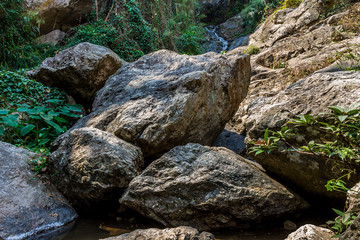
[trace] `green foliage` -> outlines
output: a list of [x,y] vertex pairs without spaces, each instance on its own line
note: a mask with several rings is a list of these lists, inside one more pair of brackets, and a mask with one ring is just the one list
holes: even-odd
[[[279,131],[265,131],[264,141],[251,142],[254,146],[249,149],[251,153],[259,154],[265,152],[269,153],[279,148],[279,141],[281,140],[289,147],[283,151],[296,151],[300,153],[310,154],[325,158],[334,164],[334,170],[337,175],[340,172],[347,172],[347,176],[358,171],[360,162],[360,106],[360,102],[347,108],[342,108],[338,106],[332,106],[328,108],[333,112],[314,117],[310,115],[303,115],[296,119],[292,119]],[[306,144],[302,146],[292,146],[290,142],[293,135],[302,135],[307,132],[315,132],[316,137],[312,138],[311,134],[304,136]],[[328,186],[339,187],[342,181],[332,179]],[[321,134],[320,138],[317,136]]]
[[36,19],[36,15],[32,14],[25,14],[22,0],[2,0],[0,3],[0,25],[3,26],[0,30],[0,68],[14,69],[24,67],[30,67],[38,65],[45,58],[51,55],[55,52],[56,48],[48,45],[43,44],[39,45],[34,43],[34,39],[38,34],[38,29],[33,23]]
[[333,238],[338,238],[342,235],[340,234],[345,231],[353,222],[357,216],[355,213],[349,212],[343,212],[339,210],[333,208],[333,211],[339,216],[337,217],[336,217],[335,221],[329,221],[326,223],[333,226],[331,228],[335,230],[336,235],[333,236]]
[[[346,187],[345,177],[348,181],[352,174],[356,174],[359,170],[360,162],[360,103],[355,103],[348,108],[344,108],[337,106],[330,106],[331,113],[323,113],[316,117],[309,115],[302,115],[297,118],[292,120],[285,124],[280,131],[270,131],[266,129],[263,140],[249,143],[253,145],[249,150],[250,153],[255,153],[255,156],[264,153],[269,153],[280,149],[280,142],[284,143],[288,148],[282,151],[295,151],[299,153],[315,155],[319,157],[323,157],[332,162],[335,167],[334,174],[346,172],[346,174],[334,179],[329,180],[325,186],[328,191],[338,191],[342,192],[353,191]],[[333,238],[338,238],[352,223],[357,216],[350,212],[344,212],[333,209],[339,216],[333,221],[326,222],[334,229],[336,234]],[[300,135],[304,137],[306,144],[301,146],[292,146],[291,141],[292,137]],[[311,132],[315,132],[315,138],[313,138]]]
[[356,44],[355,49],[348,48],[345,51],[336,53],[335,56],[338,61],[340,69],[341,68],[343,68],[343,70],[350,71],[354,70],[356,71],[360,71],[360,44]]
[[46,170],[47,162],[47,158],[45,157],[38,157],[33,159],[32,159],[28,161],[28,165],[29,164],[32,171],[37,175],[40,173],[45,171]]
[[260,48],[256,46],[251,45],[251,46],[248,47],[247,50],[244,51],[245,54],[252,55],[258,54],[260,52]]
[[75,45],[82,42],[88,42],[110,48],[122,58],[128,61],[133,61],[145,54],[155,50],[156,46],[153,32],[148,22],[143,18],[135,0],[128,1],[119,1],[118,11],[116,9],[107,16],[105,20],[101,19],[97,20],[91,20],[88,24],[82,25],[74,29],[75,33],[68,43],[68,47]]
[[61,133],[65,132],[75,119],[80,117],[81,106],[67,104],[65,94],[56,89],[43,86],[42,84],[32,80],[18,73],[2,70],[0,73],[0,97],[1,101],[0,106],[0,139],[7,142],[20,146],[24,146],[32,150],[39,151],[44,151],[43,149],[48,148],[53,140]]
[[199,22],[201,16],[199,14],[201,5],[198,0],[152,0],[148,1],[140,1],[140,8],[144,14],[145,19],[150,23],[155,34],[158,48],[164,48],[176,51],[180,53],[193,54],[198,54],[203,53],[202,43],[204,42],[206,32],[203,26]]

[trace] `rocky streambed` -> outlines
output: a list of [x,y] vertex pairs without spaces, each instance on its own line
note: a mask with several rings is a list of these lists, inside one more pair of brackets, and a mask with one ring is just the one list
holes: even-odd
[[[244,153],[245,144],[261,139],[266,128],[276,129],[295,115],[324,112],[329,104],[345,106],[360,100],[360,75],[358,71],[344,71],[335,64],[325,69],[330,63],[321,62],[299,81],[294,77],[298,68],[312,65],[331,54],[331,49],[353,49],[360,36],[356,33],[350,34],[340,42],[332,42],[332,35],[341,24],[338,20],[350,14],[346,11],[322,20],[323,7],[318,0],[304,0],[298,8],[282,10],[264,22],[250,38],[250,43],[259,47],[260,53],[250,57],[242,53],[246,49],[240,47],[225,54],[209,53],[197,56],[188,56],[165,50],[149,54],[132,63],[123,62],[109,49],[88,43],[83,43],[63,51],[44,61],[40,67],[28,73],[32,77],[46,84],[63,88],[89,108],[90,112],[53,143],[51,156],[48,161],[48,178],[40,179],[31,173],[26,162],[39,156],[6,143],[0,143],[0,200],[0,237],[4,239],[50,238],[39,234],[66,226],[78,218],[75,209],[84,217],[87,211],[97,218],[81,218],[73,231],[57,238],[62,239],[96,239],[109,237],[98,226],[136,230],[113,239],[163,239],[170,235],[174,239],[285,239],[289,240],[305,238],[330,239],[333,234],[330,230],[305,223],[322,224],[328,219],[328,213],[316,211],[318,201],[330,209],[337,200],[344,204],[345,195],[330,193],[323,187],[331,176],[331,166],[318,157],[301,156],[295,152],[277,153],[247,159],[237,153]],[[357,239],[358,216],[352,227],[343,235],[341,239]],[[360,210],[357,198],[349,193],[348,204],[355,213]],[[97,215],[105,211],[112,213],[110,222]],[[296,226],[289,223],[284,227],[286,219],[295,222]],[[140,219],[151,219],[143,225]],[[309,217],[301,218],[302,213]],[[150,227],[161,228],[144,230]],[[233,20],[241,22],[239,17]]]

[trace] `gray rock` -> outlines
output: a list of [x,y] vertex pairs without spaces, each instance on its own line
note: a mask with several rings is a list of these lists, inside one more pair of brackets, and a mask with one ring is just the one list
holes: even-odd
[[283,38],[292,34],[305,26],[308,26],[314,22],[319,19],[320,16],[324,9],[323,5],[317,0],[305,0],[294,10],[284,10],[280,11],[273,17],[269,17],[259,28],[255,33],[251,35],[250,41],[250,45],[255,45],[259,47],[264,45],[267,46],[271,46],[277,41]]
[[[243,54],[228,56],[211,52],[203,55],[193,56],[182,55],[166,50],[162,50],[144,56],[135,62],[127,64],[108,80],[105,86],[97,94],[93,106],[93,113],[76,123],[73,128],[78,128],[86,126],[90,126],[113,133],[118,137],[138,146],[142,149],[144,156],[148,156],[165,152],[175,146],[185,144],[189,142],[196,142],[204,144],[211,144],[222,131],[227,121],[233,116],[242,100],[246,95],[251,71],[249,57]],[[55,149],[68,134],[66,133],[55,141],[54,145]]]
[[158,229],[154,228],[148,229],[139,229],[129,233],[124,234],[119,236],[107,238],[102,240],[139,240],[137,239],[146,240],[186,240],[216,240],[213,234],[206,232],[201,232],[201,233],[197,230],[193,228],[185,226],[180,227],[167,229]]
[[180,146],[173,149],[151,164],[137,177],[132,180],[127,190],[121,199],[121,203],[139,212],[160,222],[168,227],[187,225],[202,230],[206,230],[234,226],[245,226],[244,223],[249,224],[268,221],[272,221],[276,218],[293,213],[309,206],[302,198],[290,192],[284,187],[263,173],[260,165],[250,161],[224,148],[217,148],[205,147],[198,144],[188,144],[184,146]]
[[27,162],[40,156],[21,148],[18,148],[8,143],[0,142],[0,197],[1,201],[0,208],[0,239],[27,239],[31,236],[46,231],[52,230],[56,228],[60,228],[73,221],[77,218],[77,214],[71,207],[66,200],[51,184],[41,181],[30,169]]
[[239,47],[243,46],[247,46],[249,43],[249,36],[242,36],[244,37],[240,37],[233,40],[230,45],[228,50],[230,51]]
[[334,239],[331,237],[335,234],[330,230],[325,228],[318,227],[314,225],[310,224],[306,224],[294,232],[289,235],[285,240],[329,240]]
[[[348,107],[352,104],[360,101],[360,76],[359,72],[351,71],[344,71],[342,72],[322,72],[316,73],[294,84],[285,90],[272,97],[261,97],[254,99],[248,108],[249,115],[246,124],[247,134],[246,142],[252,140],[256,141],[264,136],[264,132],[266,128],[273,130],[280,129],[283,124],[299,115],[310,114],[316,115],[322,112],[328,112],[328,106],[337,106]],[[295,151],[286,151],[284,152],[275,152],[270,154],[258,155],[254,158],[262,164],[266,170],[296,185],[308,193],[322,195],[337,198],[344,198],[341,193],[330,192],[326,190],[325,186],[328,180],[334,178],[334,174],[331,170],[333,166],[330,160],[329,164],[327,159],[305,154],[300,154]],[[304,135],[317,137],[321,135],[317,132],[307,131]],[[303,144],[304,139],[298,136],[293,143],[294,145]]]
[[[78,25],[86,20],[88,13],[89,15],[95,6],[93,0],[55,0],[51,1],[47,0],[24,0],[24,4],[28,11],[35,11],[37,14],[43,21],[40,25],[40,31],[42,34],[46,34],[56,29],[61,29],[62,31],[66,31],[73,27]],[[109,6],[107,6],[108,2],[107,0],[97,0],[99,9],[100,12],[104,12]]]
[[243,20],[241,12],[240,14],[234,16],[218,26],[218,31],[219,35],[225,39],[225,40],[232,41],[236,39],[243,31],[244,30],[242,26],[243,24]]
[[53,30],[55,31],[51,31],[51,32],[41,36],[36,40],[39,43],[45,43],[50,44],[55,46],[56,45],[63,40],[66,34],[65,33],[65,32],[58,30]]
[[245,137],[247,136],[239,134],[235,132],[226,130],[223,130],[223,131],[218,137],[213,144],[213,146],[218,147],[224,147],[238,154],[245,154],[246,152]]
[[57,187],[67,198],[72,200],[77,206],[86,207],[102,201],[111,200],[112,194],[122,188],[126,188],[131,180],[139,174],[144,163],[140,149],[114,136],[113,134],[93,128],[81,128],[70,131],[68,138],[62,142],[58,149],[52,153],[49,165],[49,171],[53,172],[52,180]]
[[122,61],[113,51],[105,47],[85,42],[64,50],[53,57],[45,59],[40,66],[40,67],[35,70],[28,72],[29,76],[49,86],[58,87],[64,90],[78,102],[87,105],[91,105],[94,94],[104,86],[106,80],[122,66]]

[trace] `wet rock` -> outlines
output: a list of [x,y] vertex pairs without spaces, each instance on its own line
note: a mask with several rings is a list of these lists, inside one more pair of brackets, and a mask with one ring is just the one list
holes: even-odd
[[119,236],[107,238],[102,240],[135,240],[139,239],[146,240],[166,240],[170,239],[173,240],[184,240],[182,239],[191,240],[216,240],[213,234],[206,232],[201,232],[201,233],[197,230],[193,228],[185,226],[175,228],[159,229],[154,228],[148,229],[139,229],[129,233],[124,234]]
[[290,234],[285,240],[329,240],[334,239],[331,237],[335,234],[330,230],[325,228],[318,227],[314,225],[308,224],[306,224],[298,229],[298,230]]
[[[360,73],[353,71],[342,71],[340,72],[322,72],[316,73],[292,85],[285,90],[272,97],[260,97],[252,101],[247,110],[249,114],[245,125],[247,130],[247,137],[246,142],[252,140],[256,141],[264,136],[265,129],[275,130],[280,129],[283,124],[299,115],[310,114],[316,115],[322,112],[328,112],[328,106],[335,106],[348,107],[352,104],[360,101]],[[314,155],[301,154],[295,151],[287,151],[283,152],[277,151],[270,154],[258,155],[254,158],[261,163],[267,171],[272,173],[285,180],[294,184],[309,193],[338,198],[343,198],[342,194],[327,191],[325,187],[328,180],[334,178],[334,174],[332,171],[333,165],[324,158],[314,156]],[[292,140],[294,146],[304,144],[304,138],[300,136]],[[304,135],[318,138],[321,134],[308,129]],[[352,181],[356,181],[355,177]]]
[[58,87],[66,91],[70,95],[75,98],[76,101],[85,105],[91,105],[95,93],[104,86],[106,80],[122,66],[122,61],[114,52],[107,48],[89,43],[81,43],[77,45],[62,51],[53,57],[45,59],[40,66],[40,67],[35,70],[28,72],[29,76],[49,86]]
[[247,46],[249,43],[249,36],[242,36],[244,37],[240,37],[233,40],[230,45],[228,50],[230,51],[239,47],[243,46]]
[[[83,0],[79,1],[75,0],[58,0],[54,1],[44,0],[24,0],[24,3],[28,11],[35,11],[37,14],[43,21],[40,25],[40,33],[45,34],[57,29],[64,31],[66,31],[73,27],[78,25],[83,22],[87,20],[87,15],[91,13],[91,12],[95,6],[93,0]],[[105,12],[110,7],[107,0],[98,0],[98,7],[100,12]]]
[[65,33],[65,32],[58,30],[54,30],[47,34],[40,36],[36,41],[39,43],[43,43],[50,44],[55,46],[56,45],[63,40],[66,34]]
[[206,230],[234,226],[245,226],[249,224],[270,221],[282,216],[293,213],[308,206],[306,202],[298,196],[290,192],[284,187],[263,173],[260,165],[244,158],[224,148],[205,147],[198,144],[188,144],[184,146],[176,147],[151,164],[137,177],[132,180],[127,190],[119,202],[147,216],[154,219],[169,227],[186,225],[194,227],[200,230]]
[[30,169],[27,162],[40,156],[21,148],[18,148],[8,143],[0,142],[0,197],[1,201],[0,208],[0,239],[29,239],[29,237],[45,231],[52,230],[56,228],[60,228],[73,221],[77,218],[77,214],[71,207],[66,200],[52,185],[37,178]]
[[49,171],[53,172],[52,180],[57,187],[67,198],[72,200],[76,205],[84,208],[102,202],[112,199],[113,195],[121,189],[126,188],[131,180],[139,174],[144,163],[140,149],[114,136],[113,134],[93,128],[81,128],[70,131],[68,138],[62,142],[56,151],[52,153],[49,165]]
[[[118,137],[140,147],[145,157],[165,152],[175,146],[185,144],[189,142],[196,142],[204,144],[211,144],[222,131],[227,121],[233,116],[242,100],[246,95],[251,71],[248,56],[240,54],[229,57],[211,52],[203,55],[193,56],[182,55],[166,50],[162,50],[144,56],[138,60],[123,67],[107,81],[105,86],[98,92],[93,105],[93,112],[75,124],[74,128],[90,126],[113,133]],[[55,148],[68,134],[58,137],[54,144]]]
[[215,141],[212,146],[219,147],[224,147],[238,154],[245,154],[246,152],[246,146],[244,141],[246,136],[244,135],[238,134],[238,133],[226,130],[223,130],[223,131]]

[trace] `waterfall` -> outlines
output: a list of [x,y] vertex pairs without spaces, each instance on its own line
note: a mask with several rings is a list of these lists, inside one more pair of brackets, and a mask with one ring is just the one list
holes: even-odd
[[219,27],[213,26],[207,26],[205,28],[208,34],[213,38],[215,42],[219,42],[220,43],[221,51],[222,52],[227,50],[228,48],[228,43],[224,38],[220,37],[217,33],[217,28]]

